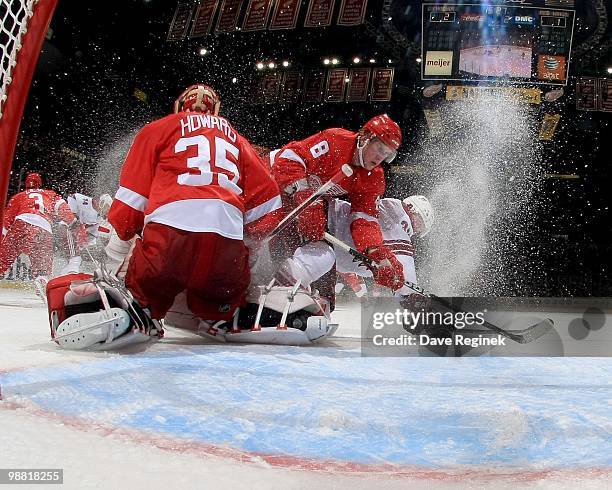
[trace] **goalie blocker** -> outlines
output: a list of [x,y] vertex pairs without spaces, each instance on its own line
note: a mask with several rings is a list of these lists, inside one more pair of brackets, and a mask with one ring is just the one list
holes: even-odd
[[160,323],[149,316],[128,293],[111,284],[112,280],[105,280],[102,273],[93,275],[81,273],[61,276],[49,281],[46,288],[51,335],[51,339],[64,349],[73,350],[113,350],[122,348],[132,344],[146,342],[163,337],[163,329]]

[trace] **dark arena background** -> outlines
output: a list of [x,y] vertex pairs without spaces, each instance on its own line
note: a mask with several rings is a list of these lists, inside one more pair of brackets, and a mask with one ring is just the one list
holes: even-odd
[[[58,192],[113,193],[119,167],[135,133],[143,124],[169,112],[176,94],[195,81],[211,84],[222,96],[222,112],[252,143],[272,149],[334,125],[355,130],[369,117],[386,111],[401,125],[405,138],[398,157],[387,169],[389,197],[421,193],[431,198],[437,215],[435,231],[417,244],[422,281],[438,294],[544,296],[611,296],[610,193],[612,43],[609,0],[493,2],[422,2],[410,0],[369,0],[363,13],[334,3],[327,17],[324,2],[312,13],[304,1],[296,15],[270,13],[262,20],[246,9],[250,2],[233,2],[237,19],[216,7],[210,20],[197,1],[128,0],[111,2],[60,1],[46,38],[25,111],[10,182],[9,197],[20,189],[26,171],[40,170]],[[436,52],[452,58],[447,76],[437,63]],[[506,58],[488,62],[504,50]],[[485,87],[498,89],[487,99]]]
[[[0,251],[0,365],[0,483],[62,483],[62,489],[161,489],[539,490],[612,489],[612,256],[610,199],[612,185],[612,0],[0,0],[0,195],[8,185]],[[221,97],[220,113],[263,155],[286,145],[282,163],[271,170],[283,190],[298,191],[297,160],[306,160],[308,192],[280,193],[249,147],[213,115],[181,112],[141,131],[146,124],[172,114],[177,97],[191,84],[209,84]],[[403,140],[392,162],[383,162],[387,198],[380,203],[381,242],[370,215],[378,171],[366,169],[392,156],[399,139],[397,130],[383,114],[400,124]],[[328,197],[345,188],[337,168],[351,162],[354,178],[346,186],[355,206]],[[325,132],[302,144],[288,145],[335,126],[352,132]],[[283,201],[284,221],[267,220]],[[182,109],[200,109],[188,96]]]

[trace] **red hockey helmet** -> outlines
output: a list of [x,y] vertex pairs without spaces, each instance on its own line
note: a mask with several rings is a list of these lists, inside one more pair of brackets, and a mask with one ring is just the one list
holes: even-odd
[[365,123],[360,132],[365,136],[373,137],[377,138],[390,148],[397,151],[402,141],[402,133],[400,127],[386,114],[382,114],[374,117]]
[[40,174],[35,172],[31,172],[26,176],[25,183],[25,188],[28,189],[34,189],[41,188],[42,186],[42,178]]
[[218,115],[221,101],[219,97],[211,87],[203,84],[197,84],[189,87],[179,95],[174,104],[174,112],[200,112],[206,114]]

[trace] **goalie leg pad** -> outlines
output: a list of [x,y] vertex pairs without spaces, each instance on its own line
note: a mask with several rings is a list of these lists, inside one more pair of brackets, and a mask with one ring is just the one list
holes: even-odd
[[75,314],[66,319],[57,326],[55,333],[55,340],[62,348],[70,350],[81,350],[86,349],[98,343],[106,343],[110,344],[113,340],[127,332],[130,327],[131,321],[129,314],[125,310],[115,307],[108,311],[102,310],[96,312]]

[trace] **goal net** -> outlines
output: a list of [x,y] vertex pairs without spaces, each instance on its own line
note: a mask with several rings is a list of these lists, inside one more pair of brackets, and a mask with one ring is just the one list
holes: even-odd
[[0,226],[2,221],[9,179],[19,127],[32,78],[47,29],[58,0],[0,0],[0,54],[1,58],[0,69]]

